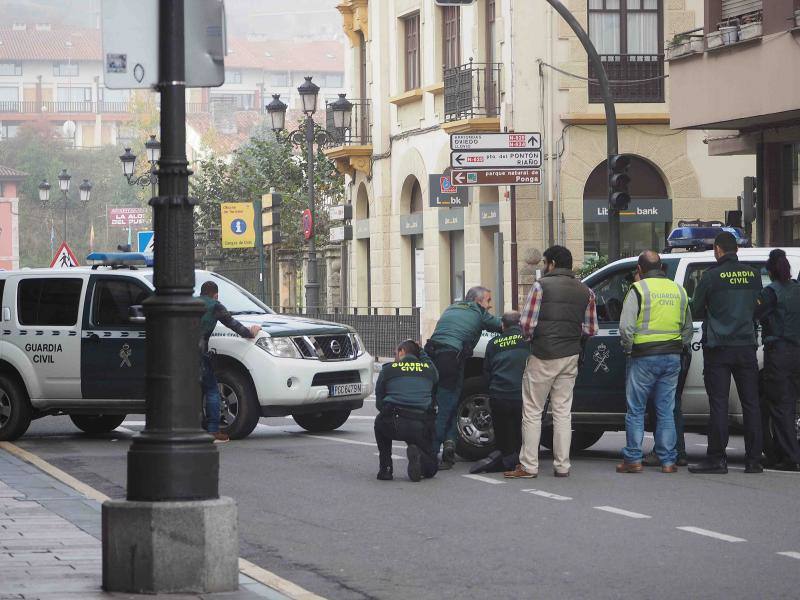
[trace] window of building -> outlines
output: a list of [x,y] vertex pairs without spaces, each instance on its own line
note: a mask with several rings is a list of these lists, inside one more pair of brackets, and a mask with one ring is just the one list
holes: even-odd
[[57,90],[57,95],[56,97],[58,102],[91,102],[92,98],[92,87],[59,87]]
[[12,138],[17,136],[19,128],[19,125],[15,124],[9,124],[4,122],[0,124],[0,139],[7,139]]
[[721,17],[723,21],[735,18],[740,18],[746,15],[754,15],[763,9],[763,0],[721,0]]
[[405,89],[408,90],[419,88],[421,84],[420,65],[420,17],[419,13],[415,13],[403,18],[403,29],[405,40],[404,49],[405,71]]
[[91,309],[91,324],[100,327],[131,327],[129,320],[129,310],[131,306],[140,305],[150,294],[146,288],[132,280],[116,279],[100,279],[95,285]]
[[288,73],[284,72],[267,72],[267,80],[269,85],[275,87],[289,87],[290,81]]
[[[662,0],[588,0],[589,18],[589,35],[601,58],[610,80],[624,82],[611,87],[615,100],[619,102],[664,102],[662,41],[663,35]],[[589,84],[590,102],[603,102],[598,84]],[[597,79],[590,63],[589,68],[589,78]],[[631,85],[631,81],[641,82]]]
[[71,278],[35,278],[20,281],[18,288],[18,321],[22,325],[59,326],[71,326],[77,323],[78,311],[83,283],[83,279]]
[[7,102],[17,102],[19,98],[19,87],[0,87],[0,103]]
[[442,7],[442,15],[443,65],[445,69],[457,67],[461,62],[460,33],[460,7]]
[[225,83],[234,84],[242,84],[242,72],[239,70],[225,70]]
[[343,84],[343,79],[342,74],[338,73],[330,73],[325,76],[324,81],[326,87],[333,88],[341,88]]
[[450,288],[451,302],[455,302],[463,300],[465,296],[465,259],[464,236],[464,231],[449,231],[450,269]]
[[79,75],[79,65],[76,63],[54,63],[53,68],[53,75],[56,77],[74,77]]
[[101,86],[98,88],[99,100],[109,103],[126,102],[130,101],[130,95],[131,91],[126,89],[108,89]]
[[18,76],[22,75],[22,68],[21,64],[17,63],[9,62],[0,62],[0,76]]

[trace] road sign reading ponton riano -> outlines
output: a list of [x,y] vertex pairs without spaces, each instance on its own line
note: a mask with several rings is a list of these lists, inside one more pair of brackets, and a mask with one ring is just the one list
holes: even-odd
[[451,153],[451,164],[452,168],[473,169],[499,169],[522,168],[537,168],[541,166],[541,150],[522,150],[518,151],[500,150],[483,150],[481,151],[455,151]]
[[541,150],[541,134],[537,132],[521,133],[498,133],[476,134],[454,134],[450,136],[450,144],[451,150],[499,150],[503,149],[510,150],[520,149]]
[[452,180],[455,187],[478,186],[521,185],[537,185],[541,184],[541,173],[539,169],[506,169],[482,170],[452,169]]

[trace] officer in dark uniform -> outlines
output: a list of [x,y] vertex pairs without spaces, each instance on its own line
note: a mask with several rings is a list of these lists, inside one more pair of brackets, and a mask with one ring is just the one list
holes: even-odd
[[439,320],[431,337],[424,349],[433,360],[438,370],[440,377],[437,393],[436,437],[434,451],[438,454],[439,448],[443,446],[440,469],[451,469],[455,461],[456,423],[456,413],[462,390],[465,364],[480,338],[482,330],[501,332],[501,320],[490,313],[492,297],[491,290],[478,286],[470,289],[467,293],[464,301],[456,302],[446,309]]
[[491,472],[499,472],[513,469],[519,461],[519,453],[522,442],[522,381],[528,358],[531,354],[529,343],[524,339],[520,323],[520,312],[512,311],[504,314],[502,318],[503,333],[488,342],[484,358],[484,372],[488,382],[491,412],[497,450],[490,453],[488,457],[478,462],[470,469],[470,473]]
[[406,340],[397,347],[395,361],[384,365],[376,382],[376,406],[380,413],[375,419],[374,430],[379,452],[380,467],[377,480],[393,480],[393,470],[391,452],[391,440],[398,440],[407,442],[408,474],[410,481],[418,482],[422,477],[431,478],[437,473],[437,457],[433,447],[434,429],[434,395],[438,377],[437,369],[414,340]]
[[[772,281],[761,293],[757,314],[762,326],[762,338],[764,345],[764,387],[766,404],[763,416],[766,423],[764,428],[766,457],[764,465],[775,469],[789,471],[800,471],[800,447],[797,440],[796,421],[796,406],[800,391],[800,283],[791,279],[791,267],[783,250],[775,249],[770,252],[766,267]],[[770,435],[770,428],[775,436]]]
[[728,442],[728,407],[731,375],[735,381],[742,408],[745,429],[746,473],[761,473],[762,432],[759,404],[759,369],[756,355],[755,310],[762,288],[761,275],[755,268],[738,261],[736,238],[730,233],[724,232],[717,235],[714,242],[714,252],[718,264],[706,270],[696,288],[692,302],[694,317],[703,319],[703,334],[704,380],[710,407],[707,454],[704,460],[689,467],[691,473],[723,474],[728,472],[725,450]]

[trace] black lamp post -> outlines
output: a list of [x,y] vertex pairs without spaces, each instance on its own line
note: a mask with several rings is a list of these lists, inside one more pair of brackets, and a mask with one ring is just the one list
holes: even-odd
[[[317,276],[317,259],[314,232],[315,208],[314,186],[315,146],[322,147],[328,144],[332,139],[331,133],[315,124],[313,116],[316,111],[319,91],[319,87],[312,82],[312,77],[306,75],[304,83],[298,87],[305,121],[297,130],[285,133],[283,137],[297,147],[305,147],[307,155],[307,173],[308,207],[311,217],[310,235],[308,239],[308,260],[306,288],[306,306],[308,310],[319,310],[319,284]],[[266,108],[271,120],[272,128],[278,138],[285,129],[285,122],[287,105],[280,100],[280,96],[276,94]],[[351,123],[352,105],[341,93],[339,99],[331,105],[333,109],[334,126],[341,131],[349,128]]]
[[[63,242],[67,244],[68,234],[68,227],[67,216],[69,204],[68,195],[72,177],[67,171],[67,169],[62,169],[61,173],[57,176],[60,191],[63,193],[63,208],[64,212],[63,223]],[[79,192],[80,204],[83,209],[87,206],[91,196],[92,185],[87,178],[83,180],[79,187]],[[50,194],[51,186],[48,181],[44,180],[38,185],[40,205],[44,208],[49,207]]]
[[120,157],[123,168],[123,174],[130,185],[138,185],[143,187],[149,184],[151,187],[151,197],[155,197],[157,192],[156,188],[158,181],[157,166],[160,159],[161,143],[157,140],[155,135],[150,135],[149,140],[144,144],[146,149],[147,159],[150,165],[149,172],[137,177],[135,175],[135,165],[137,156],[131,152],[131,148],[125,148],[125,152]]

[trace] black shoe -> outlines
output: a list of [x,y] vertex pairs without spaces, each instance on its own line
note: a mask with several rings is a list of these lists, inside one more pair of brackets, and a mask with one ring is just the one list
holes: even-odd
[[449,440],[444,442],[442,454],[440,463],[439,468],[441,470],[447,470],[452,469],[455,462],[455,443]]
[[409,479],[413,482],[419,482],[422,478],[421,455],[420,449],[415,445],[408,445],[407,452],[408,466],[407,471]]
[[745,473],[753,474],[763,473],[764,468],[759,461],[746,461],[745,469]]
[[377,479],[383,481],[388,481],[393,479],[393,469],[391,465],[386,467],[381,467],[377,475]]
[[653,450],[644,457],[642,461],[643,466],[653,467],[657,467],[661,466],[661,462],[654,450]]
[[469,472],[473,474],[494,472],[498,472],[503,469],[503,457],[501,451],[493,451],[485,458],[477,462],[470,468]]
[[727,474],[728,472],[727,464],[725,460],[716,460],[707,458],[696,464],[688,466],[689,473],[704,474]]
[[684,453],[683,455],[679,455],[677,460],[675,464],[680,467],[684,467],[688,466],[688,458]]
[[772,466],[772,469],[779,471],[796,472],[800,472],[800,464],[784,461],[782,461]]

